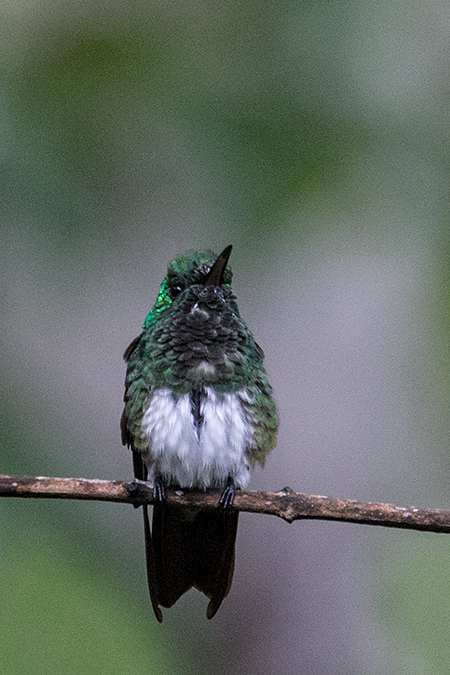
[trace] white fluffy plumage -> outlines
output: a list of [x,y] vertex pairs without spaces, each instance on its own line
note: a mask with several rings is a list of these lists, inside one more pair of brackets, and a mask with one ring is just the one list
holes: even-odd
[[154,475],[160,474],[166,483],[187,487],[203,488],[226,485],[229,476],[233,479],[236,487],[245,487],[249,482],[248,449],[256,447],[253,437],[255,421],[247,405],[251,400],[246,390],[230,393],[220,393],[209,387],[205,387],[200,406],[200,413],[203,419],[201,425],[197,428],[194,422],[189,394],[178,396],[174,395],[170,389],[161,389],[154,392],[143,418],[142,429],[149,442],[149,450],[144,455],[144,459],[151,468]]

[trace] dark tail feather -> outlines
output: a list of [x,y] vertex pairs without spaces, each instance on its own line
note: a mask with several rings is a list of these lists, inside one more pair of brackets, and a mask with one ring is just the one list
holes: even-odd
[[157,620],[161,623],[163,619],[162,613],[159,607],[158,598],[156,579],[156,572],[155,551],[151,533],[148,511],[148,505],[144,503],[143,508],[144,521],[145,543],[147,574],[148,585],[152,606]]
[[214,511],[203,511],[198,514],[194,523],[194,538],[196,567],[194,582],[194,586],[205,594],[210,600],[207,610],[207,619],[213,618],[230,589],[233,577],[235,558],[235,545],[239,512],[234,510],[220,510]]
[[165,504],[154,505],[153,514],[153,536],[155,556],[157,597],[159,604],[165,607],[170,607],[187,591],[193,586],[193,556],[191,530],[194,514],[190,511],[176,506]]
[[153,517],[153,538],[150,549],[147,545],[147,568],[150,594],[154,610],[158,620],[162,620],[161,612],[158,605],[170,607],[188,590],[193,586],[204,593],[210,600],[207,610],[207,617],[212,619],[230,589],[234,570],[234,554],[239,512],[232,510],[196,511],[172,505],[163,504],[154,506]]

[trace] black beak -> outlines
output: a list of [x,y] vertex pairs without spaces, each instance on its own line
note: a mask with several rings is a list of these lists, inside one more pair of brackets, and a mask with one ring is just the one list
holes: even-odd
[[217,258],[203,282],[206,285],[220,286],[223,282],[223,277],[232,249],[232,245],[228,245]]

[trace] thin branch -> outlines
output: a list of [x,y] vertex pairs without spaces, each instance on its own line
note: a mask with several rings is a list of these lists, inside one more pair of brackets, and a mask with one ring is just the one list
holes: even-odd
[[[258,492],[239,490],[236,495],[234,505],[239,511],[275,515],[290,523],[295,520],[308,519],[330,520],[443,533],[450,533],[450,511],[403,507],[382,503],[369,503],[297,493],[287,487],[278,492]],[[94,479],[14,476],[0,475],[0,497],[45,498],[55,498],[104,501],[130,503],[137,506],[146,503],[153,504],[153,486],[147,483],[99,480]],[[208,490],[207,492],[171,489],[167,491],[168,500],[173,504],[206,508],[217,508],[220,490]]]

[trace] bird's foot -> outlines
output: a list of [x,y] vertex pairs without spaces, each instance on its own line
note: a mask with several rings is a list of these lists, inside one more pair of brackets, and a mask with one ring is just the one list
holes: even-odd
[[228,482],[226,486],[223,491],[219,501],[219,508],[225,511],[231,508],[233,504],[236,492],[236,487],[233,479],[229,476]]
[[129,490],[130,496],[137,498],[141,497],[142,501],[141,503],[133,503],[134,508],[139,508],[141,505],[146,503],[144,498],[148,496],[148,490],[149,486],[148,482],[136,478],[129,483]]
[[163,504],[166,500],[165,484],[161,475],[159,475],[154,478],[153,494],[154,504]]

